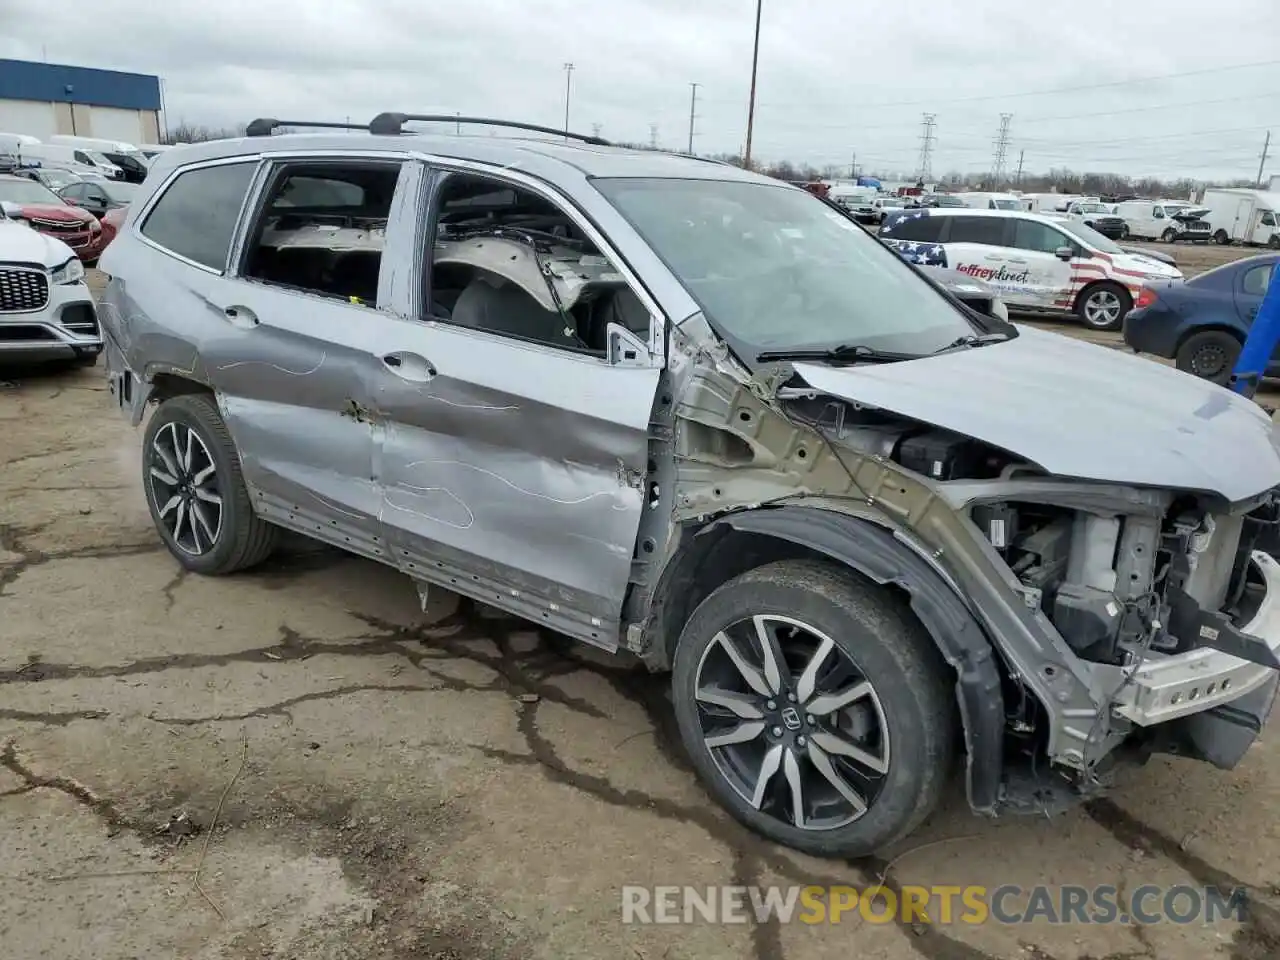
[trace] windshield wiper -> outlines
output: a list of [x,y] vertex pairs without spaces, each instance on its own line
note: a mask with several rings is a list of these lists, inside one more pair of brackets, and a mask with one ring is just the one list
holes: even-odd
[[811,361],[841,363],[886,363],[918,359],[924,355],[898,352],[883,351],[861,344],[844,344],[832,348],[765,351],[756,356],[756,361],[760,363],[775,361]]
[[964,347],[979,347],[1011,339],[1008,335],[1001,333],[993,333],[983,335],[967,334],[960,337],[948,344],[932,352],[936,354]]

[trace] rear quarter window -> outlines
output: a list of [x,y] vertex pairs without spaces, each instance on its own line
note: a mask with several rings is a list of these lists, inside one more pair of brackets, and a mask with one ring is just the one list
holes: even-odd
[[1246,272],[1242,280],[1243,291],[1248,294],[1262,296],[1266,294],[1270,281],[1273,267],[1270,263],[1252,268]]
[[224,270],[243,202],[256,168],[255,160],[189,170],[179,174],[164,190],[148,214],[141,228],[141,233],[154,244],[170,252],[220,272]]

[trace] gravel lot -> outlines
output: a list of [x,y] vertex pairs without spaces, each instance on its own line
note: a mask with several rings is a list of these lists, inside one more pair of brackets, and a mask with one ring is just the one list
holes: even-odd
[[[99,369],[70,374],[6,372],[0,394],[0,951],[5,957],[110,960],[133,958],[432,958],[847,960],[849,956],[935,960],[1203,960],[1262,960],[1280,955],[1280,746],[1272,733],[1230,774],[1164,757],[1128,774],[1112,797],[1058,818],[979,821],[967,814],[960,785],[918,836],[886,861],[822,862],[786,852],[742,831],[709,801],[681,756],[660,680],[585,653],[531,627],[437,593],[424,613],[407,579],[371,563],[300,543],[259,571],[225,579],[186,577],[158,543],[141,496],[137,434],[112,411]],[[896,924],[623,926],[619,890],[625,884],[875,883],[883,874],[886,884],[1241,884],[1254,897],[1247,922],[1157,926]],[[1228,253],[1177,248],[1180,261]]]

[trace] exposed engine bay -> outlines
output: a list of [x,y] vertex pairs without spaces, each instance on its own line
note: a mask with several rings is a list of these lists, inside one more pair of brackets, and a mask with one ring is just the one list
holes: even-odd
[[[1079,660],[1113,670],[1121,682],[1113,684],[1088,740],[1102,728],[1122,739],[1130,726],[1110,716],[1139,667],[1207,647],[1255,664],[1273,668],[1278,664],[1269,646],[1243,629],[1257,613],[1265,589],[1250,559],[1255,550],[1273,551],[1280,542],[1280,503],[1271,492],[1246,503],[1229,505],[1211,497],[1165,491],[1139,491],[1129,510],[1104,501],[1062,504],[1062,485],[1036,465],[974,439],[889,413],[813,394],[801,388],[784,387],[778,392],[793,417],[818,428],[837,447],[893,462],[934,482],[963,484],[970,520],[1006,567],[1026,608],[1044,616]],[[1038,708],[1014,680],[1008,719],[1009,732],[1034,739],[1040,719]],[[1187,691],[1188,700],[1221,692],[1214,683]],[[1174,693],[1166,706],[1176,708],[1183,693]]]

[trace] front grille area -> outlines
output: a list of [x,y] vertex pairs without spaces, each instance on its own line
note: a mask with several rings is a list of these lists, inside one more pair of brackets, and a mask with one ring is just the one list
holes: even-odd
[[44,327],[29,325],[22,325],[0,324],[0,343],[55,341],[58,339],[52,331]]
[[1189,232],[1208,232],[1209,228],[1209,224],[1203,221],[1194,221],[1185,224],[1185,229]]
[[0,313],[32,311],[42,309],[47,305],[49,298],[48,278],[44,272],[28,269],[0,268]]
[[70,305],[63,310],[61,317],[61,326],[80,337],[96,337],[98,333],[98,326],[94,309],[90,304],[83,303]]
[[37,218],[30,218],[29,222],[41,232],[58,233],[76,233],[88,230],[88,225],[81,221],[52,220]]

